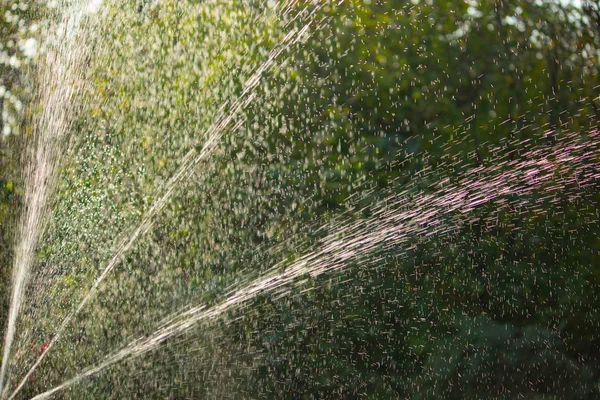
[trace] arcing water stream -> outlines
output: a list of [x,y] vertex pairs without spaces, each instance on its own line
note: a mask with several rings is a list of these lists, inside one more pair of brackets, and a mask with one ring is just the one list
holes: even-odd
[[[365,263],[377,262],[376,251],[390,247],[407,247],[412,237],[447,236],[454,230],[468,222],[469,216],[475,208],[503,197],[516,194],[522,197],[541,189],[543,196],[551,199],[556,197],[557,192],[574,183],[583,188],[594,188],[600,178],[600,166],[593,161],[600,157],[599,131],[592,131],[589,136],[596,145],[576,144],[574,135],[570,135],[551,149],[533,149],[524,153],[529,162],[511,162],[500,156],[496,165],[471,171],[454,186],[450,185],[438,189],[437,193],[420,197],[407,201],[408,193],[396,194],[385,200],[384,207],[374,209],[371,218],[335,227],[330,235],[324,238],[316,250],[301,257],[288,265],[284,262],[272,267],[265,276],[232,292],[224,301],[212,307],[201,305],[175,313],[153,332],[106,356],[100,365],[87,368],[76,376],[33,398],[43,399],[128,358],[136,357],[153,350],[172,337],[180,335],[200,323],[218,318],[232,308],[237,307],[264,293],[272,295],[298,283],[299,278],[308,275],[312,277],[342,269],[357,258]],[[536,205],[519,204],[535,210]],[[505,164],[509,164],[512,168],[505,170]]]
[[43,110],[34,122],[31,143],[27,149],[24,165],[24,176],[25,188],[24,198],[25,210],[19,226],[12,282],[12,291],[0,378],[0,392],[2,394],[18,317],[38,242],[43,232],[48,200],[55,182],[57,167],[60,161],[60,156],[72,126],[72,116],[77,107],[81,87],[85,72],[82,62],[86,54],[86,47],[81,36],[85,16],[97,6],[98,0],[93,0],[84,4],[61,1],[58,6],[64,15],[52,37],[48,39],[46,53],[42,63],[39,79],[39,101]]

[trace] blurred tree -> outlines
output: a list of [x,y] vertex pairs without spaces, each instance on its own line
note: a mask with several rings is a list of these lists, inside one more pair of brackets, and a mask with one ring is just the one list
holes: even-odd
[[[113,255],[117,236],[126,235],[159,198],[191,148],[201,151],[208,134],[224,127],[218,146],[174,193],[143,241],[128,251],[111,286],[108,282],[96,306],[78,321],[84,332],[70,332],[48,360],[53,369],[28,388],[33,393],[93,362],[133,334],[149,330],[168,313],[193,304],[216,304],[234,284],[243,284],[279,262],[288,262],[319,245],[326,223],[346,212],[347,220],[363,216],[388,195],[436,194],[443,181],[460,185],[469,171],[498,165],[500,160],[522,161],[529,142],[546,149],[569,132],[578,132],[583,142],[598,121],[598,48],[597,9],[590,1],[582,7],[530,0],[354,1],[291,2],[293,16],[306,9],[317,12],[305,39],[290,43],[270,65],[271,54],[293,28],[302,33],[308,19],[282,18],[272,2],[126,2],[112,5],[100,25],[85,106],[74,127],[82,139],[65,159],[51,233],[41,246],[37,279],[48,287],[57,309],[73,307]],[[190,333],[186,340],[219,355],[214,359],[191,356],[186,345],[169,347],[153,359],[127,364],[92,383],[100,396],[110,393],[175,396],[240,393],[251,398],[520,398],[598,398],[600,371],[597,300],[600,293],[598,195],[585,188],[585,201],[564,195],[550,184],[522,197],[505,195],[470,212],[469,223],[458,224],[447,215],[452,234],[411,237],[406,246],[376,248],[368,257],[349,262],[345,271],[306,280],[281,299],[262,295],[214,330]],[[61,315],[41,311],[31,331],[41,336]],[[136,366],[150,369],[151,380],[142,375],[121,383]],[[261,80],[249,100],[244,89],[256,79]],[[44,311],[46,294],[30,301]],[[563,192],[579,194],[576,181]]]
[[18,133],[23,122],[23,114],[24,104],[31,93],[31,85],[24,81],[24,70],[31,62],[37,53],[38,42],[36,35],[40,28],[40,13],[45,6],[44,2],[36,0],[20,0],[16,1],[2,0],[0,4],[0,56],[0,112],[2,116],[0,120],[0,130],[4,137],[12,132]]

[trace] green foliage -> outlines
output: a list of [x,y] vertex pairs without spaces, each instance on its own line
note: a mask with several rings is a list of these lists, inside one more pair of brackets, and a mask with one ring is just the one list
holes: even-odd
[[38,43],[37,33],[40,28],[39,14],[45,9],[45,5],[42,1],[30,0],[10,1],[4,0],[0,2],[0,122],[0,137],[21,132],[25,123],[24,116],[25,106],[30,99],[32,86],[23,72],[25,68],[29,67],[36,55]]
[[[385,398],[467,399],[510,398],[598,398],[600,359],[598,299],[600,292],[598,198],[593,185],[580,188],[567,166],[556,165],[555,175],[532,189],[501,194],[463,213],[441,210],[421,224],[419,214],[429,211],[422,203],[475,178],[489,182],[531,157],[530,149],[549,149],[574,131],[573,144],[587,144],[598,121],[598,43],[597,8],[532,1],[395,1],[296,2],[288,15],[269,3],[216,1],[121,2],[105,9],[97,29],[82,110],[74,122],[73,137],[61,167],[51,222],[38,252],[32,289],[22,325],[28,328],[18,345],[14,371],[18,377],[38,354],[29,351],[31,340],[47,341],[69,309],[75,308],[122,244],[126,243],[166,191],[172,193],[136,242],[121,254],[94,301],[66,331],[40,373],[25,389],[32,395],[102,360],[103,356],[156,329],[158,322],[192,306],[214,306],[274,267],[284,270],[304,255],[319,250],[339,228],[377,216],[391,198],[407,198],[406,209],[416,208],[405,240],[396,245],[374,244],[365,254],[345,259],[337,272],[299,276],[294,285],[266,293],[163,344],[159,351],[125,362],[76,387],[64,397],[112,397]],[[14,198],[0,164],[0,206]],[[198,156],[216,131],[219,144],[204,158]],[[588,160],[581,175],[596,173],[598,160]],[[308,34],[288,42],[285,34],[305,29]],[[193,169],[181,170],[187,157],[197,158]],[[169,187],[171,177],[183,171],[186,178]],[[261,82],[248,93],[253,78]],[[0,221],[9,213],[0,207]]]

